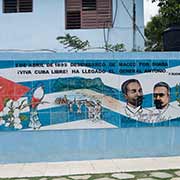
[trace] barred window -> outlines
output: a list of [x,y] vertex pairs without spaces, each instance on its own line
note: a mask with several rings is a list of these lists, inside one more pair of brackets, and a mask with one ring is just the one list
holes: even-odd
[[66,14],[66,29],[86,29],[103,28],[107,28],[112,27],[112,0],[65,0]]
[[3,12],[6,13],[18,13],[23,12],[21,13],[26,12],[32,12],[33,4],[33,0],[3,0]]

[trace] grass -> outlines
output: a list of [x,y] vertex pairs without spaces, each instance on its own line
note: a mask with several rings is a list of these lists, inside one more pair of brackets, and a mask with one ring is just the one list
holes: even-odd
[[[175,171],[180,171],[179,169],[170,169],[166,170],[150,171],[134,172],[124,172],[130,174],[131,174],[135,176],[136,177],[132,179],[132,178],[128,180],[135,180],[143,178],[149,178],[151,177],[157,180],[163,179],[161,178],[155,178],[151,176],[151,173],[154,172],[163,172],[173,175],[173,177],[178,177],[175,173]],[[53,177],[30,177],[24,178],[26,177],[22,178],[0,178],[0,180],[19,180],[23,179],[24,180],[24,179],[29,180],[39,180],[43,178],[45,180],[52,180],[57,178],[60,179],[66,178],[68,180],[73,180],[72,176],[85,176],[83,175],[71,175],[67,176],[61,176],[57,177],[59,176]],[[101,178],[111,178],[115,180],[118,178],[114,178],[110,176],[115,173],[103,173],[101,174],[87,174],[85,175],[90,175],[91,177],[87,179],[90,180],[95,180]],[[169,180],[172,178],[164,178],[164,180]]]

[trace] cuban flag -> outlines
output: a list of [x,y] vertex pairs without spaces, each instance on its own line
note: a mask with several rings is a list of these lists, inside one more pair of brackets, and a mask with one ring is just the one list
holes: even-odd
[[14,101],[16,101],[21,97],[27,93],[27,92],[31,89],[27,87],[16,83],[1,76],[0,77],[0,111],[2,111],[4,107],[4,103],[6,99],[10,99]]

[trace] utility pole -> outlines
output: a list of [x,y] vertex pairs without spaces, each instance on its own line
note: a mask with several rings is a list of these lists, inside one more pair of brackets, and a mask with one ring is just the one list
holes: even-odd
[[133,0],[133,51],[136,51],[136,5],[135,0]]

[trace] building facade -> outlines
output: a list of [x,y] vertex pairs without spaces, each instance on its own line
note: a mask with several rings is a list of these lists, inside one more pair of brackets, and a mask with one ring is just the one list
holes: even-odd
[[[1,40],[0,45],[0,49],[28,49],[26,50],[35,49],[52,49],[58,51],[68,51],[55,39],[59,36],[63,36],[68,33],[71,35],[78,36],[82,41],[87,40],[89,41],[93,51],[100,51],[99,47],[104,47],[105,43],[114,45],[118,43],[124,43],[126,51],[131,51],[133,47],[133,0],[90,0],[46,0],[0,0],[0,15],[1,29],[0,38]],[[143,0],[136,0],[136,21],[137,27],[135,35],[136,49],[140,50],[144,50],[144,39],[143,41],[144,27]]]

